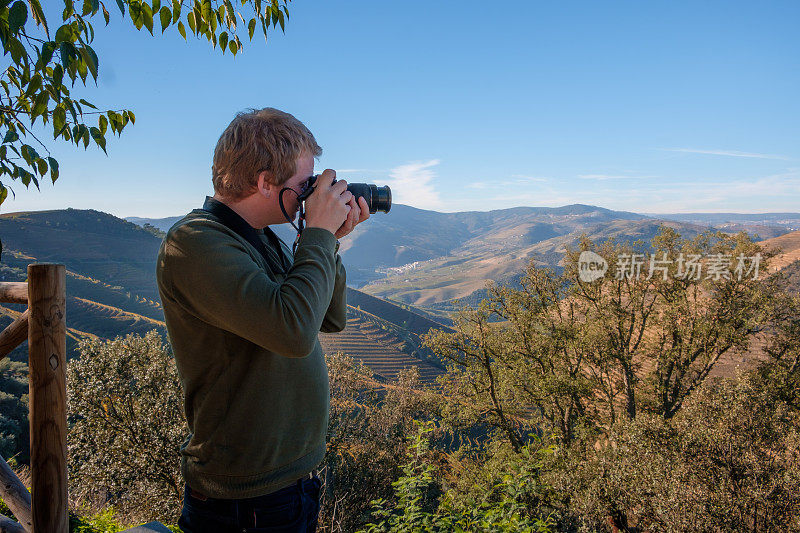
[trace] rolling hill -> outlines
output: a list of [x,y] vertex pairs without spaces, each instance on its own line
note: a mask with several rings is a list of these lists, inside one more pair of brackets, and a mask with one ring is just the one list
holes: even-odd
[[765,250],[780,251],[772,260],[771,269],[774,271],[780,270],[799,260],[800,260],[800,231],[796,231],[768,239],[762,242],[761,245]]
[[[166,337],[166,330],[155,278],[155,259],[162,239],[135,224],[98,211],[69,210],[0,214],[0,236],[4,249],[0,262],[0,281],[25,281],[28,264],[39,261],[63,262],[67,269],[67,322],[69,329],[68,350],[73,357],[79,338],[110,338],[131,333],[142,334],[154,328]],[[419,337],[431,329],[445,326],[412,310],[348,289],[348,298],[351,304],[347,317],[353,328],[345,333],[321,335],[328,350],[342,351],[375,367],[377,376],[388,380],[406,365],[420,365],[422,375],[428,378],[441,369],[426,360],[427,355],[420,345]],[[0,306],[0,326],[4,327],[24,309],[18,305]],[[26,348],[24,344],[11,355],[15,360],[26,361]]]
[[[421,312],[437,313],[437,309],[452,309],[451,300],[465,298],[476,301],[482,296],[487,281],[510,282],[533,260],[536,264],[559,268],[566,246],[575,246],[581,233],[586,233],[592,240],[600,241],[613,237],[619,241],[650,240],[662,223],[671,226],[688,238],[713,227],[730,232],[745,230],[759,238],[775,238],[800,225],[800,213],[770,213],[757,215],[692,213],[654,217],[642,214],[610,210],[595,206],[576,204],[554,208],[538,207],[521,207],[484,212],[441,213],[395,204],[389,214],[377,214],[343,240],[340,251],[348,269],[348,283],[372,295],[402,303],[426,307]],[[133,218],[129,220],[166,229],[179,217],[151,219]],[[291,242],[294,238],[293,230],[287,223],[272,227],[284,240]]]

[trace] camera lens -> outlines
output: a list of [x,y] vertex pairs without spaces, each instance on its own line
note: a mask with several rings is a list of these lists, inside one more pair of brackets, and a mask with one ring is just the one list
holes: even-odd
[[385,186],[379,187],[373,184],[357,183],[349,183],[347,189],[355,198],[364,197],[368,205],[371,214],[381,211],[385,213],[389,213],[391,206],[391,191],[389,186]]

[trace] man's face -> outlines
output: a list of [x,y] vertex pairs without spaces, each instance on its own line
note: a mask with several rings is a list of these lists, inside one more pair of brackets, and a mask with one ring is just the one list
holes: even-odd
[[307,154],[303,154],[296,160],[296,173],[283,184],[275,187],[276,197],[280,194],[280,190],[287,187],[295,191],[297,194],[287,191],[283,194],[283,203],[286,210],[293,220],[296,216],[299,208],[299,203],[296,198],[302,191],[309,177],[313,176],[314,170],[314,156]]

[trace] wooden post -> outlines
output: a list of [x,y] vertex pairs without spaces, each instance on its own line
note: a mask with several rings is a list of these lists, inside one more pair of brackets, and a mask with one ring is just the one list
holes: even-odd
[[66,457],[66,340],[65,265],[41,263],[28,265],[29,344],[30,462],[31,466],[33,533],[68,533],[68,513]]

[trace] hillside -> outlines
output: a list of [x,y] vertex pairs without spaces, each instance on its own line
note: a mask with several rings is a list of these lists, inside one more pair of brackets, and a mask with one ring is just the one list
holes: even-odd
[[63,210],[0,214],[0,235],[4,250],[21,252],[37,261],[59,262],[66,264],[68,270],[92,279],[99,280],[112,287],[124,287],[126,291],[155,301],[159,297],[152,281],[156,255],[160,244],[160,239],[136,225],[100,211],[67,209]]
[[[686,237],[692,237],[709,228],[685,223],[647,219],[630,220],[626,219],[599,221],[590,225],[581,215],[561,215],[567,217],[571,216],[576,227],[573,231],[535,242],[530,236],[530,232],[519,229],[492,233],[472,239],[451,255],[409,265],[389,271],[385,279],[374,281],[361,289],[366,293],[418,306],[433,306],[449,300],[468,298],[475,293],[482,294],[487,282],[513,282],[531,262],[559,270],[567,247],[576,248],[582,233],[593,241],[600,242],[613,237],[617,242],[649,241],[658,231],[661,224],[674,228]],[[532,224],[540,236],[543,232],[539,224]],[[579,225],[576,220],[584,220]]]
[[766,240],[761,243],[762,248],[766,250],[781,251],[778,255],[772,259],[771,269],[775,271],[783,269],[792,263],[800,260],[800,230]]
[[799,296],[800,296],[800,260],[798,260],[783,268],[781,272],[785,277],[785,284],[787,291]]
[[427,384],[433,384],[437,376],[444,372],[442,368],[433,364],[423,361],[400,350],[397,337],[390,331],[383,329],[372,321],[368,320],[356,313],[348,312],[347,328],[341,333],[320,333],[319,337],[324,352],[328,354],[340,352],[361,361],[374,372],[377,377],[383,381],[396,379],[399,372],[408,367],[415,367],[419,370],[421,381]]

